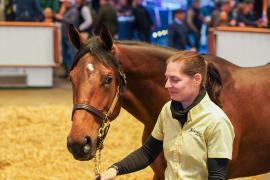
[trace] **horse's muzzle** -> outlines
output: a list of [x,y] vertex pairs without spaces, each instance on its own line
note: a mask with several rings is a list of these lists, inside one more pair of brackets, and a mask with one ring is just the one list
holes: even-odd
[[79,142],[80,141],[73,141],[69,136],[67,139],[67,147],[70,153],[72,153],[74,158],[78,160],[84,161],[92,159],[94,156],[92,152],[92,143],[91,138],[87,136],[87,137],[84,138],[83,141]]

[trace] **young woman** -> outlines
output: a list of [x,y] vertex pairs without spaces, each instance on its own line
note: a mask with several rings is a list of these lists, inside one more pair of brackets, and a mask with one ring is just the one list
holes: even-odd
[[101,180],[106,180],[113,179],[115,176],[137,171],[146,167],[164,150],[165,159],[167,160],[167,166],[165,172],[165,179],[170,180],[178,179],[213,180],[226,179],[226,174],[229,161],[232,156],[232,150],[234,135],[234,129],[229,119],[219,106],[214,103],[210,98],[204,87],[205,87],[207,68],[204,58],[200,55],[194,52],[183,51],[175,54],[167,60],[167,66],[165,74],[166,80],[165,86],[168,90],[171,100],[163,106],[155,126],[150,136],[146,141],[143,146],[129,155],[121,161],[114,164],[105,172],[100,175]]

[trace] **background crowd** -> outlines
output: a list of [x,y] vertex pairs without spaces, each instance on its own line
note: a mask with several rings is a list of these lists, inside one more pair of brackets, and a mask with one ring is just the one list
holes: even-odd
[[[3,11],[2,19],[9,21],[41,21],[57,23],[61,25],[61,33],[62,55],[65,66],[66,72],[69,70],[75,51],[69,42],[67,34],[68,24],[74,24],[86,38],[99,31],[100,25],[103,24],[108,27],[115,39],[124,40],[138,40],[150,43],[154,43],[153,32],[159,30],[161,25],[155,14],[151,13],[151,7],[147,6],[147,0],[53,0],[0,0],[0,6]],[[189,49],[200,51],[202,43],[201,42],[202,36],[207,36],[208,29],[213,27],[224,26],[253,27],[266,28],[270,28],[270,0],[263,0],[259,1],[249,0],[222,0],[208,1],[202,5],[201,1],[197,0],[188,0],[186,5],[176,9],[171,9],[170,17],[168,17],[166,28],[166,45],[180,50]]]
[[[136,38],[143,41],[151,42],[151,34],[156,26],[155,17],[150,17],[149,8],[145,7],[146,3],[143,4],[142,0],[1,0],[4,11],[4,19],[8,21],[54,21],[73,23],[83,32],[87,35],[97,29],[102,23],[108,26],[115,38],[122,39],[132,39]],[[208,27],[225,26],[237,26],[244,27],[248,26],[255,27],[263,27],[268,28],[270,24],[268,20],[270,15],[270,1],[268,0],[268,6],[264,12],[263,8],[262,1],[246,0],[221,0],[211,1],[202,7],[199,0],[190,0],[187,7],[174,10],[172,15],[173,20],[168,26],[170,37],[175,30],[182,34],[192,34],[195,40],[192,45],[198,49],[200,44],[199,41],[201,34],[201,29],[204,24]],[[169,38],[169,45],[172,46],[174,42]],[[61,16],[65,17],[68,13],[70,15],[63,20]],[[182,40],[185,45],[190,42]],[[182,45],[176,48],[184,49]]]

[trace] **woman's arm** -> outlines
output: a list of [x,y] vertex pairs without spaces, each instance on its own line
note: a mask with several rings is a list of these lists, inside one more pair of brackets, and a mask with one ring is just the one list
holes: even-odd
[[229,161],[229,159],[223,158],[208,158],[207,164],[208,166],[208,180],[225,180],[227,176],[227,172]]
[[146,167],[152,163],[158,155],[162,152],[163,146],[163,141],[160,141],[156,139],[151,135],[150,135],[145,142],[142,147],[136,150],[127,156],[127,157],[120,161],[114,164],[105,172],[101,174],[100,178],[101,180],[112,179],[117,175],[120,175],[129,173],[137,171],[142,169]]

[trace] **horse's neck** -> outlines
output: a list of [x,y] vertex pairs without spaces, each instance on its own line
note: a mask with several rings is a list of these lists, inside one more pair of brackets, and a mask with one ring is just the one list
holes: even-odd
[[237,66],[234,64],[233,64],[226,60],[216,56],[210,55],[204,55],[205,60],[206,60],[211,63],[213,63],[216,68],[217,68],[220,75],[223,83],[226,82],[230,82],[230,80],[232,77],[235,71],[236,71],[243,68],[238,66]]
[[142,45],[117,44],[117,49],[116,56],[119,60],[122,67],[128,78],[136,79],[140,80],[144,79],[145,80],[149,80],[156,81],[161,79],[164,80],[164,75],[166,67],[166,59],[171,56],[174,52],[163,48],[149,45],[144,46]]
[[117,47],[117,51],[116,55],[120,61],[120,62],[126,73],[130,73],[131,74],[136,73],[136,75],[140,74],[144,76],[147,76],[151,74],[149,73],[162,74],[163,77],[165,72],[160,70],[165,70],[166,66],[166,59],[174,53],[176,52],[169,49],[168,49],[156,46],[153,46],[145,44],[132,45],[126,44],[117,44],[116,47]]
[[[214,64],[217,69],[218,69],[219,73],[221,76],[222,81],[224,85],[227,83],[233,84],[232,83],[232,82],[239,81],[243,81],[243,79],[247,79],[246,76],[246,74],[253,74],[259,76],[264,76],[268,73],[270,69],[270,65],[265,65],[254,67],[241,67],[229,62],[229,61],[226,60],[216,56],[210,55],[204,55],[205,59]],[[252,78],[251,76],[249,79],[249,81],[251,77]]]
[[124,45],[119,44],[117,47],[117,51],[116,55],[119,60],[124,71],[127,77],[127,85],[124,92],[123,97],[123,102],[122,106],[129,112],[142,122],[147,125],[151,129],[154,125],[162,106],[169,98],[167,91],[164,87],[165,80],[164,75],[165,70],[166,66],[166,60],[173,52],[168,51],[161,49],[158,51],[157,47],[148,46],[130,45]]

